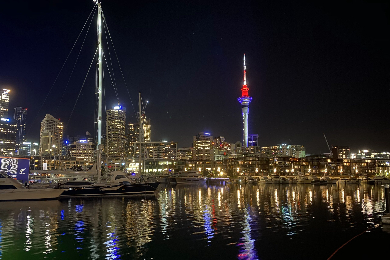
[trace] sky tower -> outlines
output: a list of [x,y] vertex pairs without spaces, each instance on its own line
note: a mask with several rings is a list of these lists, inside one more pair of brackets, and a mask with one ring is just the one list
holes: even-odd
[[244,60],[243,58],[244,64],[244,78],[243,85],[241,89],[242,93],[241,97],[238,98],[239,103],[241,104],[243,120],[243,145],[244,147],[248,147],[248,121],[249,109],[249,105],[252,99],[252,97],[250,97],[248,93],[249,89],[247,86],[246,79],[246,72],[245,53],[244,55]]

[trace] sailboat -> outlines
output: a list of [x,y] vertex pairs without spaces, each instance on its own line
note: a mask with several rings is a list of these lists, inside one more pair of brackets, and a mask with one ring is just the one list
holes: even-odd
[[155,190],[157,189],[158,183],[151,183],[145,182],[139,179],[135,181],[128,178],[125,173],[116,171],[109,173],[110,180],[105,182],[101,182],[101,154],[102,146],[101,141],[102,137],[103,89],[103,61],[102,38],[102,12],[101,3],[96,0],[94,1],[98,8],[97,29],[97,48],[98,56],[96,90],[98,108],[97,111],[97,116],[95,120],[97,127],[97,142],[96,159],[97,163],[93,167],[92,171],[96,171],[97,177],[97,183],[84,181],[67,182],[61,185],[67,189],[60,195],[60,198],[79,197],[115,196],[138,195],[154,195]]

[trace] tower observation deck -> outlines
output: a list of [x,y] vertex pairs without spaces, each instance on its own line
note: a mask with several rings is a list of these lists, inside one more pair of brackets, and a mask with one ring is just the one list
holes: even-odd
[[244,60],[243,58],[244,64],[244,78],[243,85],[241,89],[242,93],[241,97],[238,98],[239,103],[241,104],[243,120],[243,145],[244,147],[248,147],[248,123],[249,109],[249,105],[253,98],[249,96],[249,89],[246,82],[246,72],[245,53],[244,55]]

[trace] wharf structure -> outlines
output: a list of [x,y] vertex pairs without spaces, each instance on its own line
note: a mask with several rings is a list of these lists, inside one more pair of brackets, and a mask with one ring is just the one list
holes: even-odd
[[[194,170],[206,176],[230,177],[234,178],[242,175],[253,176],[264,176],[273,174],[284,175],[295,175],[302,174],[324,176],[322,175],[339,176],[349,175],[362,176],[379,175],[386,176],[390,175],[390,153],[378,153],[373,151],[363,150],[355,154],[350,152],[349,147],[333,146],[330,154],[307,155],[303,145],[296,145],[282,144],[264,147],[257,146],[243,147],[240,142],[234,143],[228,143],[223,136],[213,136],[209,133],[202,132],[194,136],[192,147],[178,148],[177,143],[162,141],[155,142],[147,141],[143,143],[143,167],[142,172],[148,174],[166,174]],[[81,164],[90,166],[93,162],[93,156],[94,145],[86,140],[80,140],[69,144],[69,155],[46,161],[48,169],[71,169]],[[126,168],[128,172],[138,172],[139,162],[139,149],[137,145],[133,148],[138,153],[134,156],[126,156],[120,165],[112,166],[118,170],[118,166],[122,169]],[[32,156],[30,165],[31,169],[40,169],[42,156]],[[111,168],[106,170],[115,170]]]

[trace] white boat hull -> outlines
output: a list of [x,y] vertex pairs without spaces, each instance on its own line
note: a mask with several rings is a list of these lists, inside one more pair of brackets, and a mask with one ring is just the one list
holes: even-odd
[[178,184],[206,184],[206,179],[204,178],[187,177],[186,177],[175,177],[177,185]]
[[57,199],[61,194],[64,190],[62,189],[8,189],[4,190],[0,190],[0,201],[7,201],[28,200],[42,200]]

